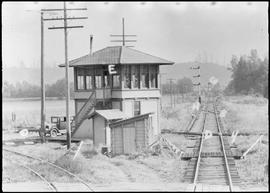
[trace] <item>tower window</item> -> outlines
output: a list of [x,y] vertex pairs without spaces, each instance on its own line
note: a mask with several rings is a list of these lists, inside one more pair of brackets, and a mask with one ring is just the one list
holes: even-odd
[[137,66],[134,66],[134,71],[132,77],[133,81],[132,79],[133,87],[134,88],[139,88],[140,78],[140,73],[139,75],[140,70],[140,66],[139,65],[135,65]]
[[102,76],[101,75],[97,75],[96,77],[95,75],[95,84],[96,88],[102,88]]
[[126,65],[124,68],[124,88],[131,88],[131,66],[130,65]]
[[142,68],[141,78],[142,84],[142,88],[149,88],[149,66],[147,65],[143,65]]
[[120,86],[120,75],[116,74],[114,75],[113,76],[113,88],[119,88]]
[[154,64],[153,66],[150,66],[150,87],[153,88],[158,88],[157,85],[158,85],[157,80],[157,68]]
[[77,72],[77,89],[80,90],[85,89],[84,78],[84,73],[83,69],[78,69]]
[[140,101],[134,101],[134,116],[140,115],[141,111],[140,105]]

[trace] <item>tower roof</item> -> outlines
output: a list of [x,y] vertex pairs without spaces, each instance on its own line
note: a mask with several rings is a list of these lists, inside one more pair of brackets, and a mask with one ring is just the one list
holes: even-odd
[[[113,46],[111,47],[107,47],[103,49],[99,50],[95,52],[91,55],[89,54],[70,61],[69,62],[69,66],[72,67],[78,66],[99,65],[123,64],[152,64],[167,65],[171,65],[175,63],[149,54],[133,49],[123,46]],[[64,67],[66,65],[61,63],[60,67]]]

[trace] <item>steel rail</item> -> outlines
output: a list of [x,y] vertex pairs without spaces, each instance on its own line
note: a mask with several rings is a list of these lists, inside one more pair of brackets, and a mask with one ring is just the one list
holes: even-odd
[[230,191],[233,191],[233,186],[231,176],[228,162],[226,153],[225,149],[224,144],[222,133],[221,131],[219,122],[218,117],[216,110],[216,104],[214,104],[214,108],[215,116],[218,128],[219,133],[219,137],[222,145],[222,149],[224,156],[225,163],[227,172],[228,179],[229,181],[229,185]]
[[6,158],[5,159],[9,160],[9,162],[15,165],[18,165],[32,172],[33,173],[45,182],[50,188],[52,190],[56,192],[57,192],[57,188],[50,182],[47,180],[40,174],[38,172],[27,166],[22,164],[19,164],[17,161],[16,163],[11,160],[12,159]]
[[10,152],[21,156],[30,158],[31,159],[38,160],[42,162],[44,162],[54,167],[59,169],[60,170],[64,171],[64,172],[69,174],[70,175],[74,177],[79,181],[86,186],[93,192],[95,191],[82,179],[76,175],[63,168],[59,166],[54,164],[54,163],[38,158],[32,156],[17,152],[18,151],[13,151],[5,148],[1,148],[4,150],[8,152]]
[[[203,129],[202,130],[201,138],[199,150],[197,161],[196,163],[195,174],[193,182],[193,191],[197,190],[196,189],[197,180],[199,172],[199,167],[201,159],[202,147],[204,139],[204,135],[203,133],[205,129],[205,124],[207,112],[205,112],[204,115]],[[206,109],[207,109],[208,102],[207,100]]]

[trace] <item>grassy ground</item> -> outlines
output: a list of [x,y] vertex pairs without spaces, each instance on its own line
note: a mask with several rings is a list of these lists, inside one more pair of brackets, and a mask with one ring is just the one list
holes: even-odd
[[174,130],[178,131],[181,130],[185,130],[186,127],[188,123],[191,118],[192,109],[192,105],[193,99],[186,99],[182,100],[182,98],[178,96],[178,100],[176,100],[175,106],[171,106],[171,100],[169,95],[167,95],[162,97],[162,103],[163,105],[161,117],[161,130],[163,129]]
[[[123,155],[110,158],[100,154],[95,150],[91,149],[91,145],[84,145],[78,156],[74,161],[72,156],[63,156],[66,150],[64,147],[56,143],[50,143],[46,144],[41,144],[13,147],[17,151],[22,152],[46,159],[55,163],[63,167],[85,179],[90,183],[95,184],[103,184],[121,182],[161,183],[178,182],[182,182],[184,170],[188,162],[180,160],[164,154],[155,155],[148,153],[126,156]],[[268,132],[268,116],[267,101],[261,99],[234,97],[225,99],[223,105],[228,111],[225,121],[225,126],[231,130],[237,130],[248,132]],[[247,156],[246,159],[237,161],[236,162],[241,179],[248,184],[254,183],[267,185],[268,173],[265,175],[265,166],[268,165],[268,142],[255,147]],[[161,129],[184,130],[191,117],[193,99],[182,101],[180,97],[174,108],[170,106],[170,97],[165,95],[162,99],[162,104]],[[34,181],[38,179],[24,170],[6,160],[5,156],[14,160],[23,161],[17,157],[6,153],[3,156],[3,182],[11,182]],[[49,176],[50,179],[57,182],[68,182],[73,180],[62,173],[57,171],[46,165],[33,162],[28,162],[29,166],[40,169],[44,175]],[[172,142],[180,149],[185,151],[185,147],[191,143],[183,136],[179,135],[163,134],[164,137]],[[236,143],[242,152],[248,149],[256,140],[258,136],[237,136]],[[5,130],[4,134],[9,135]]]
[[[109,158],[100,154],[88,147],[84,145],[78,157],[73,161],[71,156],[63,156],[66,150],[60,144],[54,143],[49,143],[45,145],[39,144],[31,146],[19,146],[15,148],[15,150],[46,159],[59,165],[78,175],[92,183],[96,184],[122,182],[160,183],[180,182],[183,177],[183,173],[187,162],[172,157],[165,154],[155,155],[155,156],[149,153],[137,156],[132,155],[127,157],[123,155]],[[168,129],[183,130],[191,117],[191,102],[180,98],[176,99],[176,105],[172,109],[170,106],[170,97],[165,95],[162,99],[163,107],[161,121],[161,129]],[[3,172],[3,182],[19,182],[31,180],[38,180],[22,168],[17,170],[18,167],[4,159]],[[40,170],[45,176],[56,182],[67,182],[72,180],[62,173],[57,171],[46,165],[36,163],[29,166]],[[167,134],[163,136],[170,140],[182,150],[184,147],[185,140],[183,136],[173,136]],[[10,131],[4,131],[5,139],[22,138],[19,134],[15,134]],[[20,161],[17,157],[7,153],[3,155],[12,159]]]
[[[238,130],[241,132],[246,132],[255,134],[258,133],[264,133],[263,143],[256,145],[247,155],[245,159],[236,161],[240,177],[246,184],[255,184],[268,185],[268,165],[269,153],[268,132],[269,128],[268,123],[268,100],[261,98],[254,97],[248,96],[239,96],[237,97],[227,97],[223,103],[223,106],[228,112],[224,120],[225,126],[227,130],[233,131]],[[252,135],[248,136],[238,136],[235,143],[243,154],[257,139],[258,139],[259,135]]]

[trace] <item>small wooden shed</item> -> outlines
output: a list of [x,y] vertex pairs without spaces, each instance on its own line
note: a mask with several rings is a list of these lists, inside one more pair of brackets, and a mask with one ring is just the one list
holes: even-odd
[[150,140],[149,136],[152,136],[153,129],[152,126],[152,119],[151,114],[153,113],[145,113],[147,114],[140,115],[130,118],[117,121],[110,124],[109,126],[111,129],[111,152],[113,155],[124,154],[128,154],[136,152],[149,145]]
[[109,148],[110,148],[111,144],[111,130],[109,127],[109,125],[111,122],[123,119],[127,117],[123,112],[118,109],[111,109],[107,110],[97,110],[92,113],[88,118],[92,118],[93,120],[92,125],[93,123],[93,144],[96,146],[105,146]]

